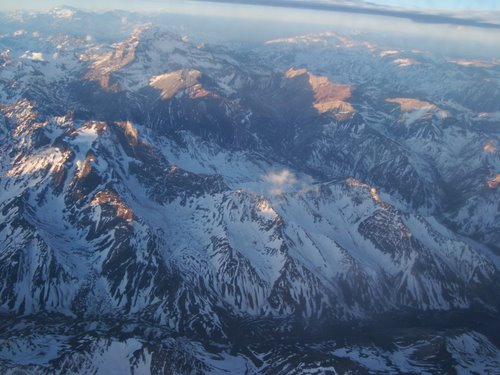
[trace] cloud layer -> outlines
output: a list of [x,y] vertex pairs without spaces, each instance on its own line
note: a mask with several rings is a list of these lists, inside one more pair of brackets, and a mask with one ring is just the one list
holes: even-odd
[[[458,11],[446,13],[436,11],[430,8],[428,9],[419,8],[415,10],[410,10],[407,8],[379,5],[363,1],[329,1],[281,0],[209,0],[209,2],[246,4],[255,5],[305,9],[324,11],[344,12],[402,18],[408,19],[414,22],[430,24],[446,24],[476,27],[494,29],[500,29],[500,18],[483,18],[480,13],[460,12]],[[206,2],[208,0],[195,0],[193,1]],[[498,13],[496,16],[500,17]]]

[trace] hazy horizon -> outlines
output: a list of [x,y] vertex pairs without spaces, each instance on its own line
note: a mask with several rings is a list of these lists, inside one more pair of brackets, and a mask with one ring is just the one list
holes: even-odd
[[[171,21],[164,23],[179,27],[186,26],[190,31],[213,41],[220,39],[235,41],[251,41],[259,43],[272,38],[327,31],[336,31],[352,34],[369,34],[370,41],[397,48],[428,50],[444,55],[455,57],[500,58],[495,47],[500,39],[500,26],[497,28],[466,24],[429,21],[425,24],[425,18],[416,20],[405,16],[398,17],[393,14],[372,14],[363,10],[359,12],[349,12],[341,8],[337,11],[291,7],[272,7],[269,2],[253,5],[238,1],[233,2],[179,1],[160,2],[154,1],[136,2],[111,1],[100,5],[95,1],[89,1],[82,6],[78,4],[75,8],[89,11],[102,11],[120,7],[131,12],[149,12],[149,16],[166,17]],[[61,1],[42,1],[36,5],[51,8]],[[153,13],[147,4],[158,10]],[[21,7],[25,1],[20,1],[17,6]],[[392,3],[384,0],[379,3]],[[72,1],[65,1],[71,6]],[[447,19],[437,18],[442,21]]]

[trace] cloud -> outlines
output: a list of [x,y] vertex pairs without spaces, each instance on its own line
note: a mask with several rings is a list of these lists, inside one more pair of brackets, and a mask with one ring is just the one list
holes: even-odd
[[453,12],[444,13],[430,9],[418,8],[414,10],[406,8],[375,4],[363,1],[337,1],[333,2],[329,1],[279,0],[194,0],[200,2],[212,2],[236,4],[248,4],[253,5],[305,9],[323,11],[344,12],[392,17],[401,18],[405,18],[417,23],[434,24],[444,24],[468,26],[493,29],[500,29],[500,20],[491,19],[489,20],[477,17],[470,17],[471,11]]
[[282,169],[284,170],[271,172],[266,175],[262,176],[262,180],[269,184],[268,190],[269,194],[274,195],[281,195],[284,193],[293,189],[297,182],[297,179],[294,173],[286,169]]

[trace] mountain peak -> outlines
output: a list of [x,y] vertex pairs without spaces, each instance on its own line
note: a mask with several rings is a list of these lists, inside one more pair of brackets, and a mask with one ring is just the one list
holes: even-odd
[[344,119],[350,117],[355,111],[351,104],[346,101],[352,97],[352,89],[350,85],[344,84],[339,84],[331,82],[329,78],[325,76],[318,76],[313,74],[304,68],[297,69],[291,68],[285,72],[285,78],[292,79],[302,76],[307,76],[309,84],[313,92],[314,100],[313,106],[319,113],[333,113],[337,119]]

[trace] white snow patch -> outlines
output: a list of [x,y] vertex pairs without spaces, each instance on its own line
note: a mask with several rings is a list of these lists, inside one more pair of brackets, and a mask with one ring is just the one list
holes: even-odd
[[27,59],[34,61],[45,61],[44,58],[44,56],[42,52],[34,52],[26,51],[20,58]]
[[[136,339],[130,339],[123,342],[114,342],[99,356],[94,356],[93,363],[97,369],[96,375],[119,375],[131,373],[133,367],[131,363],[133,356],[133,352],[142,348],[142,344]],[[145,374],[149,372],[150,366],[151,356],[149,353],[145,355],[145,360],[140,364],[139,368],[134,368],[133,374]]]
[[451,352],[452,356],[456,363],[455,370],[460,374],[491,374],[496,373],[500,367],[500,350],[484,336],[476,332],[471,332],[462,334],[447,340],[447,349]]
[[67,8],[54,8],[51,12],[51,13],[54,18],[63,19],[72,19],[76,13],[72,10]]
[[7,176],[11,177],[18,176],[24,176],[35,173],[50,167],[51,171],[60,166],[65,160],[65,155],[57,148],[49,148],[33,155],[26,155],[7,172]]
[[14,37],[26,35],[24,34],[27,34],[27,31],[23,29],[22,29],[15,31],[13,34]]

